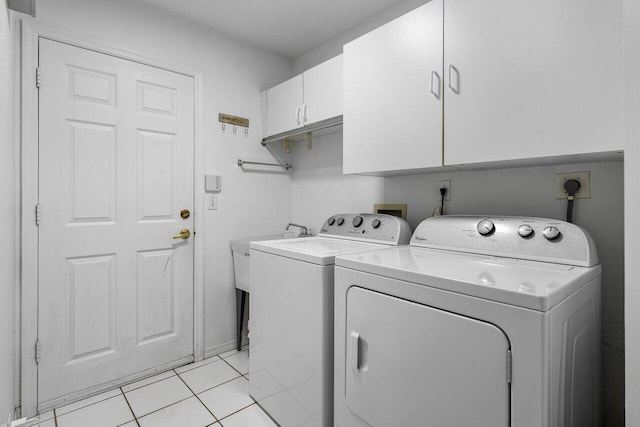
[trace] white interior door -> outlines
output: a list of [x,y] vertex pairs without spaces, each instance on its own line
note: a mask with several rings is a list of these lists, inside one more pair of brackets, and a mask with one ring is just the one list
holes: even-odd
[[347,293],[347,324],[346,395],[347,403],[351,412],[371,425],[382,426],[462,426],[497,427],[509,425],[509,386],[507,374],[509,342],[503,332],[494,325],[354,286]]
[[38,337],[40,345],[40,360],[38,366],[38,406],[42,408],[119,382],[138,373],[189,361],[193,356],[193,239],[173,239],[183,228],[193,232],[193,216],[183,219],[180,214],[183,208],[193,212],[194,83],[193,78],[107,55],[40,38],[39,47],[39,65],[42,75],[39,96],[39,202],[41,214],[39,233]]

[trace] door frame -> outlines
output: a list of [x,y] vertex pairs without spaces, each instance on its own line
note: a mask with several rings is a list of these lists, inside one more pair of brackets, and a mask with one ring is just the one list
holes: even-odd
[[[204,223],[202,213],[204,209],[204,180],[196,178],[204,176],[204,72],[200,69],[106,43],[95,39],[31,21],[21,20],[21,61],[19,74],[21,78],[20,135],[21,170],[20,174],[21,206],[20,222],[21,244],[20,254],[21,258],[20,351],[20,395],[22,416],[34,416],[37,411],[37,382],[36,343],[38,333],[38,228],[35,222],[35,208],[38,201],[38,137],[39,133],[38,114],[38,90],[35,83],[39,52],[38,39],[43,38],[173,72],[193,78],[194,82],[194,231],[204,236]],[[193,354],[196,361],[204,359],[204,241],[197,237],[194,241],[194,255]]]

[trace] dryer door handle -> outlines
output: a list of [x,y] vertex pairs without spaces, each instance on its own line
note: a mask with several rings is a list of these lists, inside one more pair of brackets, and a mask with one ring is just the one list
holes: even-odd
[[360,335],[357,331],[352,331],[350,335],[350,362],[351,368],[355,371],[359,371],[361,366],[360,365]]

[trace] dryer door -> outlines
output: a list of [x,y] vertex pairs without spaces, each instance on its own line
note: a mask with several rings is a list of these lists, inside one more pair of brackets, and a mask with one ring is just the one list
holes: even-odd
[[383,294],[352,286],[347,295],[347,322],[346,395],[348,406],[354,414],[371,425],[382,426],[477,426],[496,427],[509,425],[510,390],[508,377],[509,343],[503,332],[494,325]]

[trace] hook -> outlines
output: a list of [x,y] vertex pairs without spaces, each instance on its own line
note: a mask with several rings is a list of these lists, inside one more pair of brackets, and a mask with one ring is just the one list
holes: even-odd
[[245,127],[244,133],[246,138],[247,136],[248,138],[249,132],[248,127]]
[[237,127],[235,124],[233,127],[233,131],[234,135],[237,134]]
[[221,126],[222,132],[225,133],[225,129],[226,127],[225,123],[222,123]]

